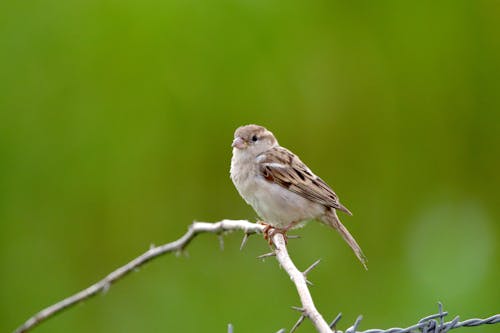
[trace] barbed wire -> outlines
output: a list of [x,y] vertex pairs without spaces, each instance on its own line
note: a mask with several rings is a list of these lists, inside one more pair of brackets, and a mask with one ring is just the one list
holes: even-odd
[[[438,302],[438,313],[424,317],[416,324],[406,328],[398,328],[398,327],[386,329],[370,329],[363,331],[357,331],[357,327],[359,326],[362,316],[358,317],[353,326],[349,327],[344,333],[409,333],[417,332],[428,333],[444,333],[452,329],[463,327],[470,327],[483,325],[500,323],[500,313],[484,319],[476,318],[460,321],[459,316],[454,317],[454,319],[444,323],[444,318],[448,315],[448,311],[443,311],[443,306],[441,302]],[[332,323],[331,327],[334,327],[336,323]],[[338,320],[341,318],[337,316]]]
[[[500,313],[483,319],[479,318],[473,318],[461,321],[458,315],[452,321],[444,322],[444,318],[448,315],[448,311],[443,311],[443,307],[441,302],[438,302],[438,313],[424,317],[419,320],[417,324],[404,328],[397,327],[386,329],[370,329],[362,331],[356,331],[363,317],[359,315],[354,324],[343,333],[425,333],[445,333],[452,329],[463,327],[470,327],[500,323]],[[336,330],[336,326],[342,317],[342,313],[339,313],[330,324],[330,326],[334,332],[341,333],[343,331]],[[295,331],[303,320],[300,319],[289,332],[292,333]],[[232,324],[228,324],[228,333],[233,333],[234,329]],[[285,333],[286,329],[281,329],[275,333]]]
[[[479,318],[474,318],[461,321],[458,315],[454,319],[444,323],[444,318],[448,315],[448,311],[443,311],[443,306],[441,302],[438,302],[438,313],[424,317],[419,320],[417,324],[404,328],[397,327],[386,329],[370,329],[362,331],[358,331],[357,329],[363,317],[360,315],[352,326],[347,329],[343,333],[424,333],[445,333],[452,329],[463,327],[470,327],[500,323],[500,313],[483,319]],[[343,331],[336,330],[336,326],[342,317],[342,313],[339,313],[330,324],[330,326],[334,332],[341,333]],[[290,333],[294,332],[298,325],[296,324],[290,331]],[[283,328],[276,333],[286,333]],[[231,333],[233,333],[231,325]]]

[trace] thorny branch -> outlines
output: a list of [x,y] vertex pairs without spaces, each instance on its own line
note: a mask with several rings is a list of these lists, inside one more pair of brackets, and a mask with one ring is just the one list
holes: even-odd
[[328,324],[317,310],[315,306],[307,285],[306,274],[318,264],[314,264],[304,272],[299,271],[290,258],[287,249],[284,237],[281,233],[274,233],[271,237],[276,248],[275,252],[278,261],[288,274],[294,283],[300,298],[302,305],[300,309],[302,320],[299,320],[294,327],[298,326],[303,321],[304,317],[309,318],[319,333],[331,333],[332,331]]
[[[218,235],[221,248],[223,248],[223,233],[236,230],[243,230],[245,235],[240,248],[243,248],[250,234],[263,232],[264,226],[260,224],[252,223],[245,220],[224,220],[216,223],[194,222],[183,236],[177,240],[157,247],[153,246],[146,252],[111,273],[101,280],[87,288],[40,311],[27,320],[24,324],[17,328],[13,333],[20,333],[29,331],[39,324],[68,308],[101,292],[107,291],[112,284],[151,260],[164,254],[172,252],[181,253],[193,239],[200,233],[213,233]],[[292,261],[287,251],[286,243],[282,234],[274,232],[271,237],[275,248],[273,252],[260,256],[259,258],[275,256],[295,284],[302,304],[302,307],[293,307],[301,313],[298,320],[289,333],[294,332],[305,319],[309,319],[320,333],[342,332],[334,329],[341,317],[341,313],[328,325],[316,308],[306,284],[311,284],[307,279],[307,274],[319,264],[319,259],[303,272],[299,271]],[[500,314],[484,319],[471,319],[460,322],[458,316],[450,322],[444,323],[443,319],[448,313],[443,311],[440,303],[438,314],[422,318],[419,323],[407,328],[393,328],[385,330],[371,329],[360,333],[407,333],[419,331],[426,333],[444,333],[453,328],[476,326],[487,324],[495,324],[500,322]],[[344,333],[355,333],[362,318],[360,315],[354,325],[347,329]],[[233,326],[229,323],[228,332],[233,333]],[[285,329],[280,329],[278,333],[284,333]]]
[[194,222],[183,236],[177,240],[157,247],[153,246],[147,251],[123,266],[117,269],[98,282],[83,290],[48,307],[40,311],[27,320],[24,324],[17,328],[13,333],[18,333],[27,332],[42,322],[68,308],[101,292],[107,291],[112,284],[151,260],[164,254],[172,252],[182,252],[195,236],[201,233],[212,233],[220,235],[224,232],[236,230],[243,230],[246,235],[262,232],[264,227],[262,225],[249,222],[245,220],[224,220],[216,223]]

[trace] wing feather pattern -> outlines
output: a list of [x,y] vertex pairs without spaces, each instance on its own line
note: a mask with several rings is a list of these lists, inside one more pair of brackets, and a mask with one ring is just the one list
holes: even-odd
[[285,148],[281,147],[274,147],[258,156],[257,159],[259,163],[259,170],[261,174],[267,181],[275,183],[303,197],[320,204],[340,210],[350,215],[353,215],[349,210],[340,203],[338,198],[334,191],[320,178],[312,173],[310,169],[295,155]]

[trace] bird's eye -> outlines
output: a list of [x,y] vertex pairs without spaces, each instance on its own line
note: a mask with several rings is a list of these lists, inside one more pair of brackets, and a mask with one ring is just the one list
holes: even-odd
[[256,142],[258,139],[257,135],[253,135],[251,139],[252,139],[253,142]]

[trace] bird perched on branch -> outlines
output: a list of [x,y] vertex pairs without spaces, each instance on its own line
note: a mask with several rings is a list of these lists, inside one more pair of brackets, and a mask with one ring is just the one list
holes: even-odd
[[261,126],[255,125],[247,125],[238,128],[235,132],[234,136],[230,176],[239,193],[248,204],[253,208],[268,227],[284,234],[289,230],[303,225],[307,221],[315,219],[337,230],[352,249],[365,268],[367,260],[355,239],[340,221],[337,215],[336,210],[352,215],[350,211],[340,203],[338,197],[330,187],[310,170],[297,156],[287,149],[280,146],[273,133]]

